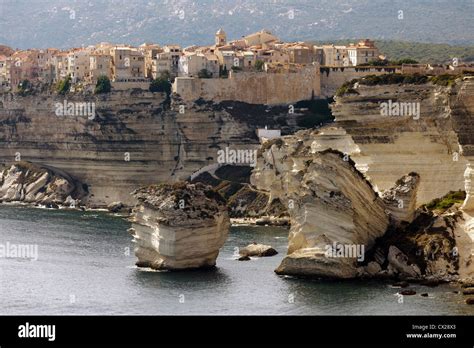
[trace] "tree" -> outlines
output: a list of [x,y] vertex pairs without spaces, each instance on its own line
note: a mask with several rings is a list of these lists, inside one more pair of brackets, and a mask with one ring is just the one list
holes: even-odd
[[256,60],[255,65],[255,69],[258,71],[263,71],[264,66],[264,62],[261,60]]
[[165,80],[166,80],[170,81],[171,79],[171,75],[169,71],[167,70],[161,72],[159,77]]
[[198,77],[203,79],[212,78],[212,73],[211,73],[206,69],[201,69],[198,73]]
[[226,65],[222,66],[224,67],[220,66],[219,76],[224,78],[228,77],[228,71]]
[[371,60],[365,65],[372,66],[385,66],[389,65],[389,62],[386,60]]
[[106,93],[110,93],[111,89],[111,84],[110,80],[107,76],[103,75],[102,75],[98,77],[94,93],[99,94]]
[[63,95],[69,92],[71,85],[71,78],[69,75],[63,80],[59,81],[58,85],[57,83],[57,88],[56,88],[58,93]]
[[18,93],[21,95],[25,95],[29,92],[31,91],[32,86],[30,81],[26,79],[25,79],[19,83],[18,86]]
[[149,90],[152,92],[164,92],[168,95],[172,94],[171,93],[171,84],[168,79],[164,78],[162,74],[161,76],[153,80],[150,84]]
[[406,58],[402,59],[393,61],[390,62],[390,65],[395,65],[412,64],[418,64],[418,61],[415,60],[410,58]]

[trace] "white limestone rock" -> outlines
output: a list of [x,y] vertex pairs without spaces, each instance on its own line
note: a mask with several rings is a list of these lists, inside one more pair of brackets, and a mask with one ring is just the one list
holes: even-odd
[[347,245],[364,246],[364,253],[373,246],[375,239],[383,235],[388,227],[388,219],[383,202],[375,192],[370,184],[355,167],[353,162],[341,152],[328,149],[316,150],[310,143],[290,136],[278,140],[263,147],[262,152],[251,178],[251,183],[259,189],[268,191],[271,197],[278,198],[288,207],[291,223],[288,254],[275,272],[279,274],[337,278],[352,278],[357,276],[357,258],[352,255],[345,257],[333,257],[327,255],[328,247],[336,243]]
[[278,253],[275,249],[268,245],[253,243],[243,248],[240,248],[239,253],[240,256],[257,257],[261,257],[272,256],[278,254]]
[[421,276],[421,272],[419,268],[416,264],[410,264],[406,255],[395,246],[390,246],[388,255],[389,267],[395,274],[400,274],[401,277],[407,277],[418,278]]
[[220,249],[226,241],[230,225],[225,200],[208,186],[201,184],[178,183],[173,185],[166,184],[146,187],[135,191],[132,195],[139,201],[132,213],[133,228],[129,231],[133,234],[136,245],[135,254],[138,259],[137,266],[163,270],[181,270],[214,267]]
[[404,176],[396,182],[395,186],[390,189],[383,192],[382,197],[385,203],[387,212],[390,216],[392,225],[399,225],[402,223],[411,223],[415,217],[417,197],[417,192],[420,181],[419,175],[415,173],[411,173]]
[[471,163],[468,163],[464,174],[465,182],[466,199],[462,207],[463,211],[469,211],[474,213],[474,169]]
[[73,202],[75,207],[78,207],[81,201],[86,195],[81,183],[71,177],[67,174],[55,168],[38,165],[27,162],[17,162],[0,173],[0,201],[29,203],[33,204],[52,205],[61,205],[70,206]]

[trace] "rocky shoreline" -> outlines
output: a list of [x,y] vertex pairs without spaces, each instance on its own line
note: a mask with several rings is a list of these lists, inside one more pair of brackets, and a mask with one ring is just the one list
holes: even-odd
[[[336,119],[333,124],[317,129],[305,130],[263,143],[259,148],[255,168],[231,165],[204,166],[181,183],[176,176],[173,184],[145,186],[135,191],[127,202],[108,202],[99,206],[91,205],[89,185],[56,168],[24,162],[13,163],[0,173],[0,201],[54,208],[84,209],[101,208],[116,214],[130,215],[135,225],[132,232],[137,244],[138,265],[145,267],[170,270],[213,267],[220,248],[224,243],[230,223],[290,227],[288,253],[275,271],[278,275],[330,279],[392,279],[400,281],[467,282],[474,277],[473,247],[474,233],[473,172],[471,165],[474,157],[474,82],[473,78],[457,81],[453,86],[437,86],[433,84],[415,84],[408,87],[400,84],[368,85],[353,83],[353,93],[337,97],[332,109]],[[385,118],[380,116],[379,103],[388,100],[407,101],[421,97],[419,118]],[[217,106],[205,103],[197,106],[196,112],[213,110]],[[200,247],[193,249],[193,237]],[[183,164],[177,155],[175,165]],[[179,207],[180,196],[186,203]]]

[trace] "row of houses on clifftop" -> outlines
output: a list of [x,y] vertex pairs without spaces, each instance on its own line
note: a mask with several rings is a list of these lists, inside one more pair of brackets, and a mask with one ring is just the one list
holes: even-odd
[[22,81],[27,80],[33,83],[55,83],[69,76],[73,84],[87,85],[96,83],[99,76],[106,76],[117,85],[121,83],[131,86],[135,83],[144,83],[159,76],[215,78],[226,77],[230,71],[249,70],[270,72],[275,71],[287,71],[315,63],[332,66],[340,66],[361,65],[378,58],[379,53],[372,40],[364,40],[356,45],[344,46],[318,46],[303,42],[284,42],[267,30],[263,30],[228,42],[227,35],[223,29],[216,31],[214,44],[206,46],[192,46],[183,48],[178,45],[164,45],[146,43],[137,47],[104,43],[86,47],[61,50],[55,48],[18,50],[9,55],[0,55],[0,86],[7,89],[15,89]]

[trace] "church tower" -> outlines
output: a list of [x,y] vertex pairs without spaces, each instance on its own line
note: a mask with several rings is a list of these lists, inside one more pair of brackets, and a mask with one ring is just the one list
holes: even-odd
[[217,32],[215,36],[215,45],[218,46],[223,46],[225,45],[227,40],[226,39],[226,34],[222,28],[220,28]]

